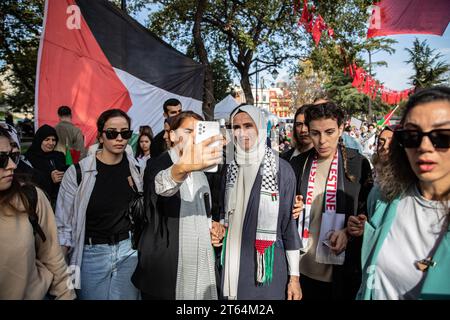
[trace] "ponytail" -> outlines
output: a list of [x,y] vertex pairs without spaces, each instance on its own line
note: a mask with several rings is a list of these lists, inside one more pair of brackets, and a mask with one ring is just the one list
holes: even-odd
[[351,182],[355,182],[355,177],[349,174],[351,173],[348,172],[347,159],[347,155],[345,146],[343,145],[342,138],[339,138],[339,141],[338,146],[340,149],[342,155],[343,161],[343,166],[345,175],[349,181],[350,180]]

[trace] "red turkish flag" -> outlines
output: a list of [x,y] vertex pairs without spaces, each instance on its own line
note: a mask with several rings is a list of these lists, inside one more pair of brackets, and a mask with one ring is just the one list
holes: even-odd
[[307,0],[304,0],[304,3],[301,17],[299,21],[299,24],[302,24],[306,26],[310,19],[310,15],[308,11],[307,2]]
[[321,24],[320,17],[321,16],[317,17],[313,25],[312,31],[312,35],[316,46],[319,44],[321,37]]
[[328,28],[328,34],[330,37],[334,37],[334,29],[332,28]]
[[367,38],[397,34],[429,34],[442,35],[450,21],[450,0],[383,0],[374,5],[367,35]]

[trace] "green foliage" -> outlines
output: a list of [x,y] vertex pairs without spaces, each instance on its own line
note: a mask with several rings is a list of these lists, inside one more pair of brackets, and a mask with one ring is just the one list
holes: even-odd
[[5,103],[10,106],[13,111],[32,111],[34,104],[34,93],[37,55],[43,15],[43,0],[2,0],[0,3],[0,40],[1,44],[0,51],[0,61],[2,61],[0,72],[5,75],[6,79],[14,89],[13,93],[9,95],[5,95]]
[[224,98],[230,93],[230,88],[232,84],[230,73],[227,65],[224,58],[216,57],[211,63],[214,81],[213,80],[214,86],[214,96],[217,102],[221,101]]
[[[364,94],[359,92],[356,88],[352,87],[351,82],[351,78],[341,73],[333,76],[331,80],[325,85],[329,98],[335,102],[344,109],[346,113],[349,117],[353,116],[362,119],[368,120],[367,108],[370,98]],[[377,98],[371,102],[374,112],[374,116],[378,119],[385,115],[391,108],[390,106],[383,103],[380,96],[377,96]]]
[[[241,78],[241,83],[246,91],[246,97],[252,99],[250,88],[250,77],[255,74],[257,70],[250,70],[258,58],[258,71],[267,70],[275,66],[280,67],[284,64],[299,58],[306,49],[302,43],[305,34],[298,32],[297,21],[299,17],[292,14],[292,0],[260,0],[236,1],[208,0],[202,20],[202,36],[208,50],[209,58],[220,54],[227,55],[227,62]],[[160,10],[152,13],[150,19],[150,29],[180,49],[190,44],[192,36],[191,32],[196,10],[196,3],[189,0],[158,1],[163,5]]]
[[[328,25],[334,29],[336,35],[333,40],[327,36],[323,36],[319,45],[310,44],[313,48],[310,55],[314,70],[325,72],[323,87],[327,93],[328,97],[334,101],[344,109],[349,116],[356,116],[360,118],[368,118],[369,98],[351,86],[352,79],[348,76],[344,75],[343,70],[353,61],[369,72],[371,68],[361,56],[366,53],[373,54],[379,51],[385,51],[391,54],[396,51],[391,47],[396,41],[391,39],[383,38],[376,38],[366,39],[367,25],[366,23],[369,17],[367,10],[372,1],[358,0],[348,1],[315,1],[319,12],[324,18]],[[390,107],[385,105],[378,96],[374,101],[370,102],[374,115],[379,117],[385,114]],[[374,61],[372,65],[387,65],[386,61]]]
[[448,76],[447,74],[450,70],[450,64],[445,63],[445,61],[441,60],[444,57],[439,53],[435,54],[436,49],[431,49],[425,39],[422,43],[416,38],[411,49],[407,48],[405,49],[409,55],[409,59],[405,62],[412,65],[415,71],[415,74],[409,78],[413,86],[420,88],[428,87],[448,83]]

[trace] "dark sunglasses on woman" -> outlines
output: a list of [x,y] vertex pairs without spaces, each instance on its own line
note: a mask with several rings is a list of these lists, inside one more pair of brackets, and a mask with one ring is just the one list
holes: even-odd
[[442,148],[446,149],[450,148],[450,129],[436,129],[428,132],[424,132],[416,130],[399,130],[394,132],[394,135],[399,142],[400,145],[405,148],[418,148],[421,144],[423,137],[426,136],[429,138],[432,144],[436,148]]
[[0,167],[1,169],[5,169],[8,165],[9,159],[10,159],[17,165],[20,159],[20,152],[0,152]]
[[113,130],[105,130],[103,132],[108,140],[116,139],[118,137],[119,133],[123,139],[127,140],[131,138],[133,132],[130,130],[117,131]]

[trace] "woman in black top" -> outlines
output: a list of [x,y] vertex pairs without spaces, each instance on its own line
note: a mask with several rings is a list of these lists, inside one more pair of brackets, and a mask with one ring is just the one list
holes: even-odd
[[100,151],[83,159],[79,163],[80,170],[77,175],[75,166],[70,167],[63,179],[56,209],[56,214],[60,243],[68,253],[71,268],[79,271],[80,276],[74,284],[76,288],[80,289],[77,294],[80,299],[87,300],[135,300],[139,298],[139,292],[131,282],[131,276],[135,269],[137,262],[137,251],[132,248],[131,235],[131,222],[127,214],[130,202],[135,191],[142,191],[141,177],[134,158],[125,152],[128,141],[131,137],[130,118],[124,111],[117,109],[111,109],[102,113],[97,121],[98,139],[101,145]]
[[32,181],[45,191],[51,202],[53,209],[55,206],[56,200],[62,178],[67,167],[65,163],[65,157],[63,153],[54,150],[58,142],[58,137],[55,129],[48,125],[42,125],[37,131],[31,145],[25,154],[25,157],[34,168]]

